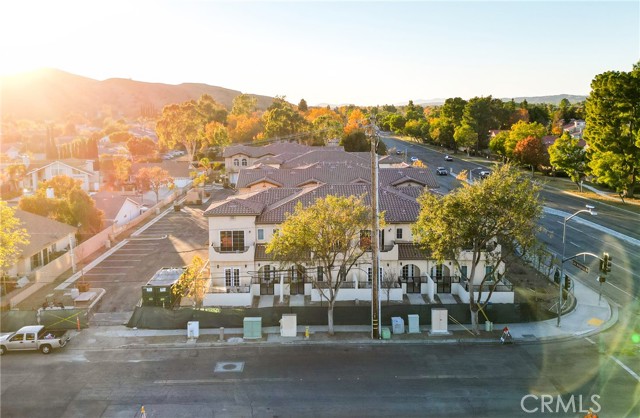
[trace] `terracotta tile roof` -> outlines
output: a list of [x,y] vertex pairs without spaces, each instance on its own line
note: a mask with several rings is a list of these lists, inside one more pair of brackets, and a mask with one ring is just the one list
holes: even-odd
[[244,215],[249,216],[255,216],[260,214],[265,206],[264,203],[254,201],[250,201],[245,199],[236,198],[213,203],[204,213],[205,216],[233,216],[237,215],[240,216]]
[[269,155],[276,155],[287,152],[295,151],[300,153],[308,151],[312,147],[295,143],[286,143],[276,143],[263,146],[236,145],[225,148],[223,152],[223,157],[230,157],[235,155],[242,154],[254,158],[258,158]]
[[77,232],[77,228],[45,217],[20,210],[15,210],[15,217],[21,221],[22,227],[26,229],[30,236],[29,239],[30,243],[25,246],[21,247],[23,257],[29,257],[42,249],[51,245],[57,241]]
[[256,244],[255,249],[254,260],[257,261],[274,261],[274,259],[271,254],[267,254],[266,251],[266,245],[264,244]]
[[170,160],[165,160],[165,161],[153,163],[136,163],[132,164],[131,171],[133,177],[140,169],[144,167],[150,167],[159,166],[163,169],[167,171],[171,177],[175,178],[189,178],[192,171],[195,171],[190,167],[190,163],[188,161]]
[[[270,181],[274,184],[284,187],[299,187],[314,181],[324,184],[346,184],[370,181],[371,172],[369,167],[354,165],[345,162],[339,163],[325,163],[314,164],[306,168],[288,169],[278,169],[267,167],[262,167],[254,169],[241,169],[235,186],[239,189],[249,187],[262,181]],[[426,169],[411,167],[404,168],[379,168],[379,182],[381,186],[393,185],[397,186],[406,183],[416,183],[429,188],[439,188],[438,184],[432,173]]]
[[430,254],[425,250],[421,249],[418,245],[410,243],[398,243],[398,260],[424,260],[430,258]]
[[366,167],[370,166],[370,159],[363,156],[362,154],[369,155],[368,153],[356,153],[346,152],[340,147],[323,147],[312,150],[293,158],[291,158],[282,164],[281,168],[294,168],[320,162],[327,163],[349,163],[353,165],[358,165]]

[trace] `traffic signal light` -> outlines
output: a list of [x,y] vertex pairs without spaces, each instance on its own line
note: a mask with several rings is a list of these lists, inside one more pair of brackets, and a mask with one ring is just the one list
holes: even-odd
[[611,258],[607,252],[603,253],[603,257],[600,261],[600,271],[606,274],[607,273],[611,271],[612,261],[612,256]]
[[612,257],[607,254],[607,260],[605,264],[606,264],[606,270],[607,272],[611,272],[612,264]]
[[571,287],[571,280],[568,275],[565,275],[564,289],[567,290],[569,290]]

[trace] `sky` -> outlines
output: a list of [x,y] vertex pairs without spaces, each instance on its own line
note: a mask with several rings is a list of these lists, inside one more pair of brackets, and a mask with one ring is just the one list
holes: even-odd
[[284,96],[293,104],[303,98],[311,105],[323,103],[370,105],[453,97],[470,98],[476,96],[511,97],[565,94],[588,95],[593,76],[608,70],[629,71],[640,58],[640,1],[466,1],[347,1],[196,1],[184,0],[128,1],[3,0],[0,10],[0,76],[48,67],[95,79],[128,78],[140,81],[173,84],[191,82],[208,84],[255,94]]

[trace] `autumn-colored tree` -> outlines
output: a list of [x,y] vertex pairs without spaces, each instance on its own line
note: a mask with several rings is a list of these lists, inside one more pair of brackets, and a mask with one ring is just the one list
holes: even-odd
[[[39,215],[51,218],[75,227],[79,227],[79,235],[86,238],[102,230],[104,213],[95,207],[95,202],[81,187],[81,182],[64,175],[60,175],[40,183],[34,195],[22,197],[19,203],[20,209]],[[53,198],[47,197],[47,189],[53,189]]]
[[117,156],[113,158],[113,173],[115,184],[118,187],[129,181],[131,174],[131,161],[127,158],[123,156]]
[[547,153],[541,138],[531,136],[525,138],[518,142],[514,150],[513,155],[514,159],[521,164],[530,166],[533,174],[536,167],[544,163],[547,158]]
[[[464,251],[469,252],[471,256],[471,265],[469,277],[474,280],[481,261],[485,261],[489,267],[480,282],[470,282],[468,287],[469,295],[469,306],[473,331],[478,332],[478,313],[490,300],[492,294],[504,276],[493,274],[503,269],[505,275],[510,265],[506,262],[506,258],[515,251],[526,252],[535,245],[539,221],[542,215],[542,206],[539,200],[540,187],[524,174],[507,165],[503,165],[484,180],[470,185],[463,183],[463,187],[441,197],[431,193],[424,193],[419,199],[421,209],[417,220],[412,229],[415,242],[430,252],[433,258],[439,262],[452,261],[460,268],[459,255]],[[483,299],[483,290],[486,285],[490,291]],[[486,284],[490,278],[496,279],[493,284]],[[500,244],[500,250],[496,251],[495,243]]]
[[209,286],[209,279],[204,271],[205,263],[201,257],[196,255],[192,259],[190,263],[181,275],[172,290],[174,294],[183,297],[189,297],[193,299],[195,304],[196,309],[200,309]]
[[141,138],[134,137],[129,139],[127,143],[127,147],[129,151],[133,158],[137,161],[141,160],[144,157],[152,157],[157,151],[157,146],[155,142],[149,137],[145,137]]
[[8,166],[5,170],[6,176],[6,180],[9,185],[10,191],[18,191],[19,189],[18,183],[23,179],[25,175],[27,170],[25,165],[21,163],[15,163]]
[[15,217],[15,210],[8,205],[6,201],[0,200],[0,277],[4,276],[6,269],[10,268],[18,259],[21,253],[21,248],[29,244],[29,233],[23,228],[19,219]]
[[126,143],[135,137],[134,135],[126,131],[117,131],[119,132],[114,132],[109,135],[109,141],[113,143]]
[[368,247],[356,245],[362,231],[371,229],[371,210],[364,202],[364,198],[352,196],[347,197],[330,195],[325,198],[319,199],[306,208],[299,202],[294,211],[285,221],[267,246],[266,252],[284,265],[294,265],[303,261],[313,262],[316,267],[321,267],[322,275],[312,279],[322,298],[328,301],[328,320],[329,334],[333,335],[334,331],[333,311],[341,285],[354,265],[366,254]]
[[227,130],[229,139],[231,143],[249,143],[256,139],[263,130],[263,123],[261,118],[256,114],[247,115],[245,114],[231,114],[228,118]]
[[154,166],[152,167],[144,167],[139,170],[138,171],[135,177],[136,186],[138,190],[142,192],[153,191],[156,196],[156,203],[159,203],[159,192],[162,187],[170,187],[173,183],[173,179],[167,171],[158,166]]
[[344,134],[348,135],[358,130],[362,130],[366,126],[369,124],[369,121],[361,110],[356,108],[352,111],[349,114],[347,122],[344,128]]
[[529,137],[540,139],[546,134],[546,128],[538,122],[528,123],[519,121],[510,128],[509,135],[504,144],[505,154],[508,158],[513,158],[516,145],[522,140]]

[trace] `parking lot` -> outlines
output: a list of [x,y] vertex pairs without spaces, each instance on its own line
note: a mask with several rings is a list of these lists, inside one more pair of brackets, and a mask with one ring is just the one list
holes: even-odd
[[104,288],[106,292],[96,309],[95,313],[131,312],[141,297],[141,286],[147,282],[157,270],[163,267],[180,267],[188,264],[196,254],[207,260],[208,231],[206,219],[202,215],[202,207],[183,207],[180,211],[168,210],[127,239],[125,244],[109,255],[89,271],[84,273],[84,279],[91,284],[91,288]]

